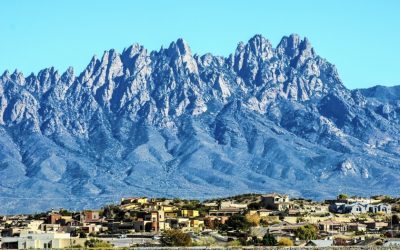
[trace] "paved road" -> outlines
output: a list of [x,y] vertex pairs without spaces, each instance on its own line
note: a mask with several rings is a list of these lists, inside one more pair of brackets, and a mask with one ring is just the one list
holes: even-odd
[[151,238],[98,238],[105,241],[108,241],[116,247],[128,247],[134,244],[148,244],[153,243],[153,244],[157,242]]

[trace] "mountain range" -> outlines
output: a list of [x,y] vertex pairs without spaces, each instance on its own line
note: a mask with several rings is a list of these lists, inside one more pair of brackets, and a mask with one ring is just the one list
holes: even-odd
[[2,73],[0,82],[0,213],[29,213],[60,207],[71,209],[96,208],[125,196],[175,197],[202,199],[244,193],[284,192],[292,196],[319,199],[330,198],[340,193],[348,193],[353,195],[398,194],[400,190],[400,87],[377,86],[372,88],[350,90],[344,86],[334,65],[317,54],[308,39],[294,34],[283,37],[276,48],[262,35],[255,35],[246,43],[240,42],[233,53],[226,57],[209,54],[201,55],[193,54],[188,44],[182,38],[157,51],[149,51],[139,44],[134,44],[119,53],[113,49],[105,52],[101,58],[93,57],[81,74],[75,74],[72,67],[62,74],[52,67],[26,77],[19,71]]

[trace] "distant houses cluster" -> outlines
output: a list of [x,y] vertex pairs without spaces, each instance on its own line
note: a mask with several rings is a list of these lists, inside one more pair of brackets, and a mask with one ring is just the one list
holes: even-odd
[[382,203],[378,204],[372,204],[362,203],[356,202],[358,203],[345,204],[347,203],[334,203],[329,206],[329,211],[335,213],[347,214],[349,213],[353,214],[370,213],[375,213],[382,212],[380,213],[390,214],[391,212],[391,206],[387,204]]
[[[383,199],[343,198],[321,202],[302,199],[290,199],[288,195],[272,193],[263,195],[251,194],[204,201],[140,197],[132,197],[122,198],[120,204],[106,206],[98,210],[88,210],[77,212],[62,210],[33,215],[6,216],[0,217],[1,245],[2,249],[57,248],[69,248],[75,246],[85,246],[90,239],[104,239],[115,245],[128,247],[137,246],[162,246],[162,233],[171,230],[178,230],[190,234],[195,244],[202,244],[202,240],[211,238],[216,244],[227,246],[233,242],[249,245],[265,244],[267,236],[276,241],[288,242],[300,246],[323,246],[369,244],[369,239],[377,239],[372,244],[379,242],[383,244],[397,244],[395,238],[386,237],[382,238],[381,234],[393,237],[393,228],[400,228],[400,221],[392,222],[397,213],[392,211],[392,205]],[[311,238],[306,238],[299,234],[303,230],[314,230]],[[122,240],[128,238],[133,240]]]

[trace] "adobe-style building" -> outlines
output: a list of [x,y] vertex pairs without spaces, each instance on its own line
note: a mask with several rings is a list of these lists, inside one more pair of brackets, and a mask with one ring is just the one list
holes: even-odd
[[199,217],[199,211],[197,210],[182,209],[181,212],[181,216],[183,217],[187,217],[191,218],[195,217]]
[[96,222],[100,220],[100,216],[99,211],[98,211],[87,210],[83,212],[80,217],[80,221],[83,222],[88,223],[92,222]]
[[60,214],[56,213],[50,213],[47,218],[46,223],[49,224],[57,224],[59,220],[60,220],[62,216]]
[[149,219],[152,223],[152,231],[156,231],[164,230],[165,228],[165,216],[164,211],[153,211],[149,213],[150,218]]
[[271,194],[263,195],[261,198],[261,202],[265,208],[270,209],[281,211],[289,210],[289,209],[293,208],[293,204],[290,202],[289,197],[288,195],[284,195],[273,193]]
[[165,219],[165,212],[161,210],[158,211],[156,211],[146,212],[141,215],[140,216],[137,221],[133,222],[133,224],[134,230],[138,232],[142,231],[151,232],[149,231],[157,232],[161,230],[169,229]]

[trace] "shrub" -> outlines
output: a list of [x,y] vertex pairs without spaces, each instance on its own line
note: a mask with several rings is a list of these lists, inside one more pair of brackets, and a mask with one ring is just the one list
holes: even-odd
[[256,214],[246,214],[245,219],[246,217],[247,222],[248,222],[253,226],[259,226],[260,222],[260,220],[261,220],[259,215],[255,213]]
[[167,230],[162,233],[161,241],[164,246],[188,246],[192,244],[191,237],[187,234],[185,233],[180,230],[176,229],[170,229],[172,230]]
[[214,238],[210,236],[206,237],[204,237],[200,240],[196,242],[193,243],[193,246],[212,246],[216,244],[216,242],[215,238]]
[[85,242],[85,247],[94,248],[110,248],[113,246],[110,243],[102,240],[96,239],[91,239],[86,241]]
[[241,246],[241,242],[239,240],[236,240],[228,242],[228,244],[227,245],[231,247],[237,247]]
[[312,240],[316,239],[317,235],[317,229],[315,226],[308,224],[309,225],[302,226],[296,229],[295,233],[296,237],[297,237],[302,240]]
[[354,233],[356,236],[365,235],[365,232],[363,231],[355,231]]
[[280,246],[292,246],[294,245],[292,240],[288,238],[282,238],[279,240],[277,245]]

